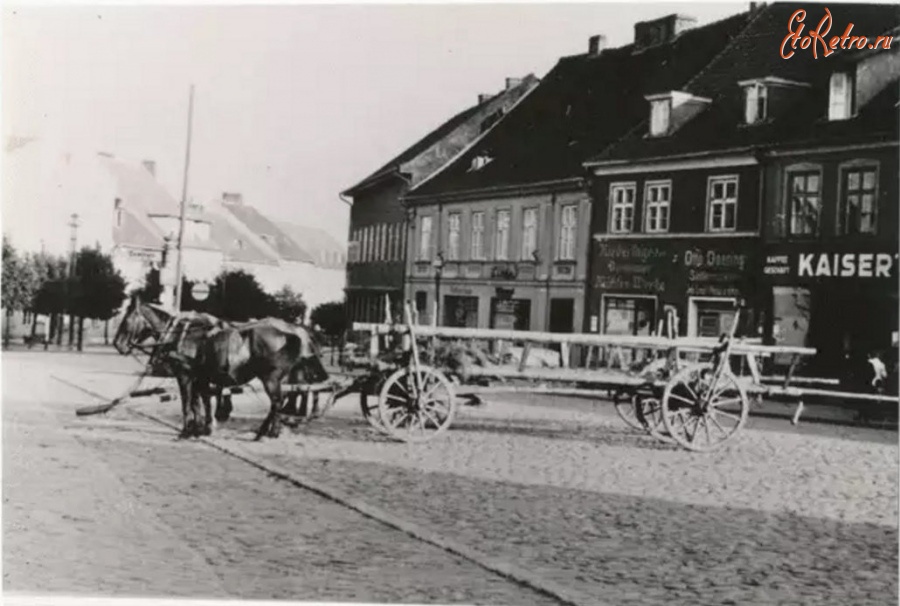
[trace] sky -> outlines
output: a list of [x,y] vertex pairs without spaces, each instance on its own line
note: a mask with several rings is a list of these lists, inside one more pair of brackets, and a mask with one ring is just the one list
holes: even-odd
[[[0,70],[2,74],[2,129],[4,136],[33,136],[70,149],[104,151],[136,161],[154,159],[159,179],[179,200],[184,172],[189,89],[195,89],[188,197],[202,203],[228,192],[241,192],[246,200],[274,218],[322,228],[345,242],[349,211],[338,195],[453,115],[474,104],[479,93],[498,93],[507,77],[544,76],[560,57],[586,52],[590,35],[605,34],[608,47],[631,43],[634,23],[676,13],[691,15],[704,24],[747,9],[748,3],[435,4],[240,5],[210,6],[127,4],[90,6],[10,4],[3,4]],[[53,211],[44,220],[66,223],[68,214],[61,208],[58,218]]]

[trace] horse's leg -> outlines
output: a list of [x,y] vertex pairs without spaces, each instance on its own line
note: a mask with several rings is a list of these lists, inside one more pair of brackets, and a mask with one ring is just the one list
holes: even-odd
[[190,388],[190,378],[186,376],[183,372],[177,372],[176,379],[178,384],[181,402],[182,406],[183,422],[182,430],[179,437],[184,438],[190,437],[192,429],[192,425],[189,418],[191,389]]
[[267,376],[263,382],[264,388],[271,402],[270,412],[266,420],[260,428],[256,438],[260,439],[264,432],[264,428],[268,427],[265,435],[272,438],[276,438],[280,435],[281,425],[279,414],[283,403],[281,386],[282,374],[277,372]]
[[[289,414],[295,414],[301,417],[307,417],[308,413],[307,406],[307,400],[305,396],[302,398],[300,408],[297,407],[298,391],[292,390],[287,397],[285,411]],[[299,368],[295,366],[290,371],[288,377],[288,382],[291,384],[297,384],[299,381]]]
[[212,389],[209,383],[204,382],[199,390],[199,395],[202,401],[204,412],[204,421],[199,434],[208,436],[212,434],[212,429],[213,423],[211,405],[212,393]]
[[219,422],[224,422],[228,421],[233,410],[232,396],[229,394],[223,394],[220,389],[216,397],[216,406],[215,419]]

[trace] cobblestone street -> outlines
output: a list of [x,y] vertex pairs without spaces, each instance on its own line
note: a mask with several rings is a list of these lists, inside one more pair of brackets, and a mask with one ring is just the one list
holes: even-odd
[[[604,603],[619,604],[892,604],[897,597],[897,433],[890,431],[834,426],[792,428],[785,419],[776,428],[752,418],[743,434],[715,454],[689,454],[632,432],[610,414],[492,400],[483,408],[464,408],[451,433],[425,445],[391,443],[372,430],[359,415],[355,397],[341,401],[325,419],[259,444],[247,440],[263,416],[264,404],[251,393],[235,400],[235,418],[217,429],[217,438],[261,459],[298,473]],[[180,422],[180,404],[152,399],[127,404],[104,417],[75,418],[74,409],[97,400],[48,377],[54,375],[113,398],[133,380],[134,361],[107,354],[4,355],[4,590],[14,592],[47,592],[440,603],[551,604],[551,598],[299,488],[203,444],[176,440],[173,430],[131,414],[128,407]]]

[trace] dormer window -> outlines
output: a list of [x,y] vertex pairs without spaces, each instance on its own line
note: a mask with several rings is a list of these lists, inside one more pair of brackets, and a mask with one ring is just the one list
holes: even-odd
[[745,120],[746,124],[754,124],[764,121],[768,115],[768,90],[766,86],[760,83],[755,83],[745,87]]
[[669,129],[671,105],[670,99],[659,99],[651,102],[651,117],[650,132],[651,136],[661,136],[666,135]]
[[844,120],[852,117],[855,111],[854,102],[854,78],[851,73],[843,72],[836,72],[831,77],[830,83],[829,104],[829,111],[828,116],[829,120]]
[[670,91],[646,96],[644,97],[650,104],[650,137],[658,137],[670,135],[705,109],[711,100],[681,91]]

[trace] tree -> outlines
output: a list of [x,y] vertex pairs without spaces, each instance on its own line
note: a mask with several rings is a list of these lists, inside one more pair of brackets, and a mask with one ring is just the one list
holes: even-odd
[[144,301],[159,302],[162,295],[163,289],[160,276],[160,270],[156,268],[152,268],[146,274],[144,278],[144,283],[141,287],[133,289],[129,294],[133,295],[136,294]]
[[20,256],[10,241],[4,237],[2,247],[2,304],[6,317],[6,327],[3,338],[5,345],[9,343],[11,331],[11,317],[14,311],[23,311],[30,308],[34,294],[38,287],[38,277],[27,257]]
[[310,318],[311,323],[316,326],[326,335],[332,338],[336,338],[344,334],[347,328],[347,321],[344,301],[324,303],[318,306],[312,311]]
[[288,322],[295,323],[301,323],[305,317],[307,309],[307,305],[304,301],[301,293],[295,293],[290,286],[285,286],[273,296],[275,306],[274,315]]
[[262,318],[273,315],[276,310],[276,304],[273,298],[264,291],[254,276],[242,270],[233,270],[220,273],[211,286],[208,298],[203,301],[195,301],[191,295],[192,282],[184,281],[182,292],[181,309],[187,311],[199,311],[209,313],[223,320],[240,322],[255,318]]
[[78,348],[81,349],[83,334],[83,318],[103,320],[108,320],[116,314],[126,296],[125,290],[126,282],[114,266],[111,257],[96,249],[84,248],[76,255],[74,276],[69,279],[70,312],[78,317]]

